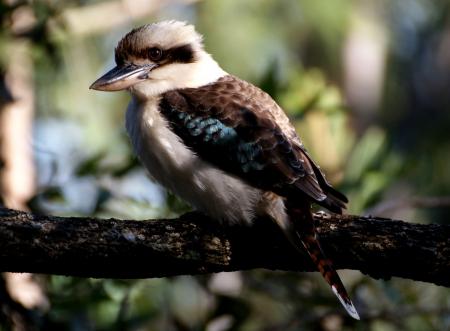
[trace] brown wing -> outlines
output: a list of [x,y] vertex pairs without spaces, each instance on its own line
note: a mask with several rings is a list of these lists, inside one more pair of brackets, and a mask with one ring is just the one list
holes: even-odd
[[258,188],[269,190],[286,197],[307,196],[328,208],[326,204],[329,186],[320,171],[307,154],[287,117],[277,104],[265,92],[246,82],[231,76],[226,76],[212,84],[193,89],[184,89],[168,92],[163,95],[160,104],[163,115],[167,118],[172,128],[190,148],[207,161],[226,171],[234,174]]

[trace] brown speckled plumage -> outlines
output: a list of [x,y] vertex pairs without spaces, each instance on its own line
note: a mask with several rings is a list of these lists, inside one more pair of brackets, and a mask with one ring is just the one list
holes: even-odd
[[[304,199],[304,194],[325,207],[336,212],[341,212],[345,205],[346,198],[329,185],[321,171],[310,158],[286,115],[267,93],[247,82],[228,74],[212,84],[193,89],[185,89],[170,91],[163,94],[161,101],[161,111],[167,117],[173,128],[189,147],[193,148],[200,156],[224,170],[235,174],[259,188],[273,191],[280,195],[294,199]],[[185,118],[181,118],[179,114],[184,112],[199,122],[203,120],[216,119],[226,126],[234,129],[237,133],[240,140],[232,143],[252,143],[261,149],[261,153],[254,155],[251,161],[258,162],[264,165],[248,172],[236,162],[227,145],[215,144],[213,140],[206,141],[203,132],[193,136],[186,124]],[[208,127],[202,127],[203,131]]]
[[[275,204],[280,195],[286,199],[285,206],[291,223],[285,230],[289,239],[296,248],[307,252],[323,277],[332,287],[345,307],[350,311],[354,310],[353,305],[331,261],[324,255],[317,237],[311,212],[309,199],[337,213],[341,213],[347,201],[346,197],[331,187],[318,167],[309,156],[294,128],[283,111],[267,93],[247,82],[230,75],[226,75],[215,82],[198,88],[191,88],[168,91],[161,96],[160,109],[172,128],[188,147],[192,148],[199,156],[226,172],[235,174],[251,185],[266,191],[262,198],[263,203]],[[238,156],[242,145],[258,146],[258,152],[244,158]],[[230,129],[233,140],[227,140],[227,136],[221,137],[220,133]],[[249,162],[256,162],[257,167],[246,167]],[[211,130],[212,126],[220,126],[221,130]],[[215,132],[209,135],[208,130]]]
[[141,161],[156,180],[200,210],[219,221],[230,222],[252,222],[257,215],[271,218],[280,228],[296,249],[307,252],[332,289],[351,316],[358,319],[358,315],[344,287],[331,263],[322,252],[315,230],[310,208],[312,201],[334,212],[341,213],[347,201],[346,197],[331,187],[318,167],[308,154],[285,113],[267,93],[249,83],[227,74],[204,49],[201,36],[195,31],[194,27],[183,22],[166,21],[141,27],[130,32],[119,43],[116,49],[116,59],[117,67],[95,82],[91,87],[109,91],[128,89],[133,97],[126,114],[126,124],[133,146]]

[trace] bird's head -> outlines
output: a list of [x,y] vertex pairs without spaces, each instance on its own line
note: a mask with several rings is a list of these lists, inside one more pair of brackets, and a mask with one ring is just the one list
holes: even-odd
[[196,32],[194,27],[183,22],[175,21],[164,21],[157,23],[145,25],[133,30],[123,37],[115,49],[115,57],[116,67],[111,70],[95,81],[89,88],[104,91],[115,91],[127,89],[133,94],[141,98],[151,97],[170,90],[189,87],[197,87],[214,81],[226,74],[204,49],[201,35]]

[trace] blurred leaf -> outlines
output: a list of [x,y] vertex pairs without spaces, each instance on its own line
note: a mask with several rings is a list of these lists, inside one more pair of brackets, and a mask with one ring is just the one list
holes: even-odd
[[61,203],[65,201],[63,193],[60,187],[47,187],[41,194],[37,195],[38,198],[43,199],[47,201],[58,203]]
[[346,180],[351,183],[359,181],[368,170],[380,161],[381,154],[385,145],[386,136],[383,130],[373,127],[368,129],[356,145],[350,157],[346,171]]
[[182,200],[178,197],[170,192],[167,192],[167,197],[166,201],[168,210],[172,211],[175,215],[180,215],[187,212],[192,210],[192,207],[188,205],[185,201]]
[[75,171],[75,175],[78,176],[83,176],[93,174],[99,174],[97,173],[101,170],[100,167],[100,163],[105,157],[105,152],[102,151],[92,156],[84,161],[78,165]]

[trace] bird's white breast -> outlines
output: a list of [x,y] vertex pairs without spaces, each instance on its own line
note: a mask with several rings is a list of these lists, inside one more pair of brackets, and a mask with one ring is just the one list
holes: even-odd
[[204,161],[185,145],[177,135],[169,129],[168,124],[158,110],[158,103],[159,99],[155,97],[141,103],[134,98],[129,105],[126,116],[126,127],[136,153],[153,178],[165,187],[185,200],[197,209],[216,219],[234,222],[243,221],[250,222],[253,218],[262,195],[261,191],[248,185],[236,177],[225,173],[209,163]]

